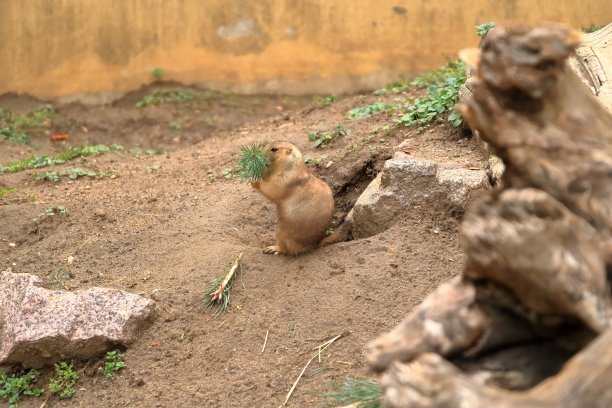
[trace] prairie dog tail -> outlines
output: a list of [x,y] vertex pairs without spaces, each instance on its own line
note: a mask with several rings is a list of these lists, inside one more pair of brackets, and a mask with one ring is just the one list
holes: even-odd
[[318,247],[322,247],[339,242],[343,242],[352,239],[353,215],[352,209],[345,218],[343,223],[330,235],[324,238],[318,245]]

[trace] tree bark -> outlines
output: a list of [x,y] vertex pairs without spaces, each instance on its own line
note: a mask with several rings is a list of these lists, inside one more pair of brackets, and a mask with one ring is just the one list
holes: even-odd
[[[506,164],[501,188],[479,199],[467,213],[460,231],[467,259],[461,279],[439,287],[397,327],[370,345],[368,359],[371,369],[382,372],[386,407],[600,407],[612,405],[612,378],[605,373],[612,368],[612,298],[608,278],[612,273],[612,117],[590,92],[606,95],[608,64],[598,71],[588,68],[582,82],[569,67],[568,58],[579,58],[583,67],[592,67],[595,62],[574,51],[583,35],[559,24],[533,28],[496,28],[483,40],[481,57],[470,84],[472,92],[464,101],[460,111],[469,124]],[[588,48],[608,50],[604,39],[612,36],[612,24],[599,34],[587,37]],[[590,90],[583,85],[590,80]]]

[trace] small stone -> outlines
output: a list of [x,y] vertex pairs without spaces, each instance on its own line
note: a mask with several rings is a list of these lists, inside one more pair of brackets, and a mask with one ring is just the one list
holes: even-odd
[[16,245],[16,244],[12,242],[8,244],[10,248],[11,247],[15,247]]
[[70,264],[72,264],[74,261],[75,257],[73,256],[69,256],[67,259],[67,263]]

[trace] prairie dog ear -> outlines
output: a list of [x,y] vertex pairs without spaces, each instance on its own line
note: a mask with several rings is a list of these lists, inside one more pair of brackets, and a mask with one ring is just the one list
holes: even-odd
[[293,151],[293,149],[289,148],[287,148],[287,154],[286,152],[287,156],[288,156],[292,155]]

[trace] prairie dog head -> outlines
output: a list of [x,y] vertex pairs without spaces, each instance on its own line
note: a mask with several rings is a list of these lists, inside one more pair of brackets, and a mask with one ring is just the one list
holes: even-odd
[[292,162],[299,161],[303,161],[303,156],[299,149],[294,145],[288,142],[274,142],[269,144],[265,148],[273,164],[279,162],[284,162],[288,161]]

